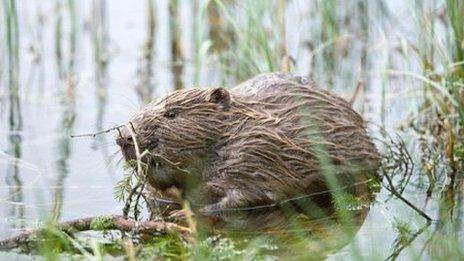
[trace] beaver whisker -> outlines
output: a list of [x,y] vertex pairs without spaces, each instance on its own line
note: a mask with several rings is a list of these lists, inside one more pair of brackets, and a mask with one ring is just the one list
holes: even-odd
[[98,144],[97,142],[97,144],[92,146],[92,149],[100,150],[110,148],[118,146],[113,143],[115,142],[106,142],[104,143]]
[[[107,161],[107,166],[109,166],[116,158],[115,166],[117,166],[124,160],[124,156],[120,154],[118,154],[122,151],[119,149],[114,152],[110,154],[109,159]],[[116,156],[120,155],[119,156],[119,157]]]
[[122,155],[117,162],[115,164],[117,167],[124,159],[124,158]]
[[157,154],[151,153],[147,151],[147,154],[151,156],[151,159],[153,159],[157,167],[158,167],[160,163],[159,160],[161,160],[164,162],[162,163],[167,163],[169,166],[180,172],[184,174],[189,174],[191,173],[187,170],[179,167],[180,163],[180,162],[175,163],[171,161],[162,155],[161,154]]

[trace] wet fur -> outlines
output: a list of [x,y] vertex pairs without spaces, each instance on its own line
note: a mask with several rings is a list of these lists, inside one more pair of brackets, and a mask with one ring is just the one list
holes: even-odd
[[[275,73],[260,75],[228,91],[221,89],[199,89],[176,91],[157,102],[147,105],[131,119],[141,149],[159,154],[189,171],[189,175],[177,171],[168,165],[147,160],[149,166],[149,181],[152,187],[162,191],[172,186],[181,188],[193,205],[198,206],[204,215],[218,216],[230,209],[273,204],[292,198],[328,189],[321,160],[329,160],[339,183],[348,192],[356,195],[366,193],[367,187],[354,185],[372,178],[380,163],[380,157],[365,129],[363,119],[342,99],[288,74]],[[329,194],[312,200],[318,205],[331,204]],[[122,150],[127,160],[133,158],[133,152],[127,148]],[[175,118],[166,118],[166,113],[175,111]]]

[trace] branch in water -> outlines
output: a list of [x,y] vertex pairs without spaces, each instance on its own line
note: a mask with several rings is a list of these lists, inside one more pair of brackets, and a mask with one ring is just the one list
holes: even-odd
[[[72,233],[92,230],[93,231],[102,231],[117,230],[125,232],[137,231],[138,233],[145,234],[180,234],[185,237],[190,236],[190,229],[173,223],[160,221],[136,221],[132,219],[127,219],[121,216],[115,215],[111,216],[98,216],[79,219],[63,222],[56,225],[57,229],[68,234]],[[16,236],[9,238],[0,241],[0,250],[8,250],[16,248],[33,241],[34,237],[43,233],[46,229],[38,229],[36,230],[32,230],[26,231]]]

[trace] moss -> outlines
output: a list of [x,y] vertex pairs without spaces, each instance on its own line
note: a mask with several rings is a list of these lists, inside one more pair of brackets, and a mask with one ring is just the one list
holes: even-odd
[[372,200],[365,196],[359,196],[357,197],[353,195],[347,193],[343,193],[340,197],[339,200],[336,200],[333,202],[336,209],[341,210],[358,210],[363,209],[369,207],[372,202]]
[[103,231],[112,229],[115,227],[113,217],[111,216],[101,216],[93,219],[90,225],[90,228],[93,230]]
[[371,192],[378,193],[380,191],[381,187],[381,179],[375,178],[368,180],[367,184],[368,188]]

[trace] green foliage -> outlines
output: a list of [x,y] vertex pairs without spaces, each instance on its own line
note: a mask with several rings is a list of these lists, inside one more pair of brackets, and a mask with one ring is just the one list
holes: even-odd
[[[454,61],[464,61],[464,2],[460,0],[446,0],[447,13],[450,21],[452,30],[454,34],[453,36],[454,40],[453,42],[454,48],[453,52],[455,57]],[[458,73],[460,77],[464,77],[464,63],[458,67],[460,68]]]
[[121,201],[126,201],[126,197],[132,188],[133,173],[129,174],[127,174],[120,180],[119,180],[115,186],[114,191],[114,196],[116,200]]
[[339,199],[339,200],[333,202],[333,203],[335,207],[339,211],[350,211],[363,209],[368,208],[372,204],[372,200],[370,198],[362,197],[357,197],[351,194],[346,193],[342,193]]
[[404,244],[408,242],[412,236],[413,232],[408,224],[399,220],[395,220],[394,224],[393,225],[394,227],[397,231],[399,236],[397,238],[395,245],[400,245]]
[[[245,79],[262,72],[278,70],[279,65],[279,54],[273,50],[278,50],[278,45],[280,44],[277,30],[278,26],[274,27],[269,27],[264,24],[264,18],[275,19],[269,12],[271,10],[275,12],[278,6],[273,2],[258,0],[249,0],[236,3],[224,3],[227,1],[213,0],[219,7],[220,14],[223,18],[227,28],[230,28],[231,39],[233,42],[228,49],[223,50],[219,53],[220,59],[220,64],[225,72],[229,75],[233,75],[239,80]],[[237,4],[244,13],[235,11],[230,5]],[[273,20],[272,22],[277,24],[277,21]]]
[[[74,254],[79,253],[68,238],[64,233],[56,229],[52,226],[48,226],[39,234],[36,237],[32,242],[31,240],[32,245],[27,246],[31,248],[28,250],[38,249],[41,254],[48,260],[58,260],[59,253],[70,253]],[[38,243],[38,245],[35,244]]]
[[231,260],[236,259],[243,255],[245,251],[237,249],[234,243],[231,239],[226,238],[222,238],[218,236],[214,236],[208,238],[199,244],[199,247],[197,247],[196,258],[206,260],[206,259],[211,260]]
[[90,225],[91,229],[93,230],[102,231],[112,229],[114,228],[114,224],[113,217],[111,216],[100,216],[94,219],[93,219]]
[[181,237],[168,236],[159,237],[153,238],[144,243],[143,249],[137,257],[137,259],[144,260],[152,260],[154,256],[163,257],[169,260],[178,260],[187,259],[191,255],[189,251],[188,246],[182,239]]

